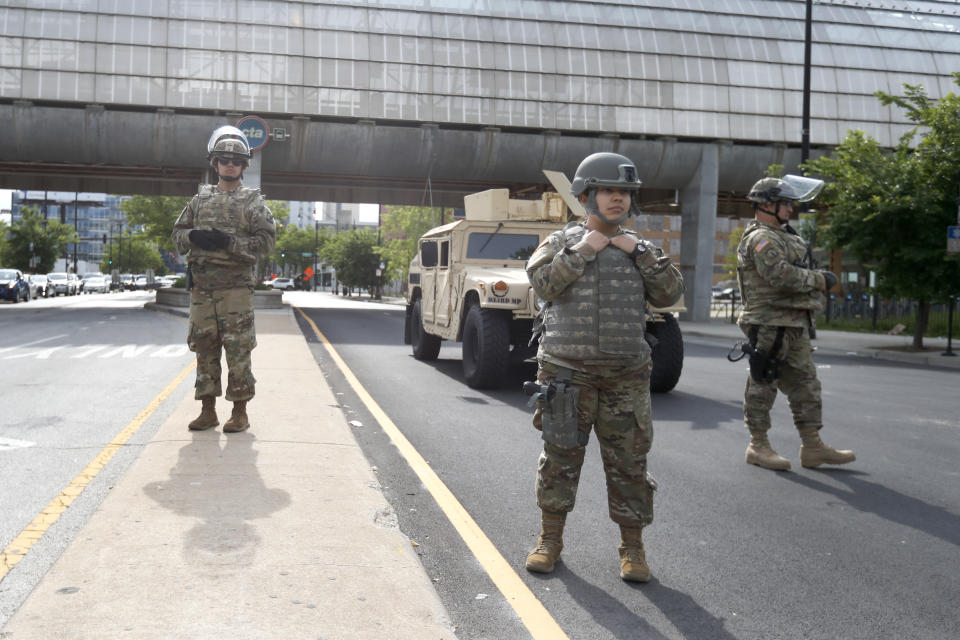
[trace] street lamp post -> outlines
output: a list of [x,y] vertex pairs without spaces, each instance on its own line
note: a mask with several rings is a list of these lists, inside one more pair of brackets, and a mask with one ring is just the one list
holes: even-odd
[[315,226],[315,234],[314,255],[313,284],[312,290],[317,291],[318,263],[319,233],[319,215],[315,208],[314,214]]

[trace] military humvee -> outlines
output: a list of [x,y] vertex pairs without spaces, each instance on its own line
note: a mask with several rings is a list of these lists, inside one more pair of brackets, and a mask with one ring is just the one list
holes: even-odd
[[[584,215],[576,200],[553,193],[545,193],[540,200],[512,200],[507,189],[495,189],[465,196],[465,218],[430,230],[419,240],[419,250],[409,266],[404,343],[411,344],[414,358],[428,362],[437,359],[442,340],[462,341],[463,374],[471,388],[492,388],[504,381],[509,366],[535,356],[537,344],[529,345],[534,320],[543,301],[537,299],[525,272],[525,262],[543,239],[578,215]],[[653,346],[653,367],[651,391],[668,392],[676,385],[682,368],[683,346],[679,325],[670,311],[683,310],[681,306],[668,309],[648,309],[647,337]],[[557,174],[551,171],[548,175],[562,194],[564,176],[557,186]]]

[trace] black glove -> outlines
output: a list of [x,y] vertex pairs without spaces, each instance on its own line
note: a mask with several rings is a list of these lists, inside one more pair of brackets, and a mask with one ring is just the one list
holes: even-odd
[[839,281],[837,276],[832,271],[826,270],[821,270],[822,275],[824,276],[825,282],[825,290],[830,291]]
[[207,250],[224,249],[229,245],[230,240],[230,236],[215,228],[210,230],[194,230],[190,231],[189,236],[190,242],[198,248]]

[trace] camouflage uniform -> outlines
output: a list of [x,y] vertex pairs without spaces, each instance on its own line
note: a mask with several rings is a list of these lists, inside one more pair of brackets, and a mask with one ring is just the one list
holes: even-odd
[[[175,225],[172,237],[178,251],[188,256],[193,282],[191,294],[188,347],[197,354],[196,399],[221,396],[221,349],[226,353],[228,376],[226,399],[232,401],[245,401],[253,398],[255,381],[251,369],[251,350],[256,346],[253,297],[256,261],[271,252],[275,243],[275,222],[258,189],[240,186],[230,191],[222,190],[213,185],[205,185],[183,210]],[[231,237],[226,249],[202,249],[190,244],[189,233],[192,229],[219,229]]]
[[[611,245],[593,256],[569,250],[585,236],[584,225],[573,223],[554,233],[531,255],[526,268],[532,287],[540,298],[550,303],[544,315],[544,332],[538,355],[539,367],[538,378],[543,384],[555,378],[559,366],[573,370],[571,382],[579,388],[578,419],[580,432],[588,434],[594,429],[600,444],[607,482],[609,515],[617,523],[634,527],[649,524],[653,518],[652,496],[655,485],[647,473],[646,455],[651,447],[653,434],[649,389],[652,364],[649,347],[644,338],[646,324],[644,310],[645,300],[662,307],[672,304],[683,294],[683,279],[678,269],[653,244],[641,239],[652,256],[644,264]],[[565,513],[573,509],[586,445],[567,449],[545,442],[538,466],[536,490],[538,504],[544,512]],[[541,408],[534,415],[534,426],[540,429]]]
[[745,393],[744,412],[745,423],[750,432],[765,433],[771,428],[770,412],[779,389],[786,394],[797,429],[821,428],[821,388],[812,359],[812,349],[807,330],[813,323],[813,313],[824,307],[824,274],[803,265],[808,247],[801,237],[783,228],[754,220],[746,229],[737,249],[738,273],[743,307],[737,323],[749,338],[753,327],[756,332],[756,347],[769,354],[780,326],[784,328],[776,358],[780,361],[779,378],[771,382],[761,382],[748,375]]

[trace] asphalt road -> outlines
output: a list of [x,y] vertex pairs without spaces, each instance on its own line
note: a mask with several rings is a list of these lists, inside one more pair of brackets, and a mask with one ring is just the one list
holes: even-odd
[[[652,398],[656,433],[649,469],[658,481],[654,524],[644,534],[654,580],[646,585],[630,585],[618,579],[618,527],[608,519],[602,469],[595,441],[589,445],[575,510],[568,519],[562,563],[547,577],[526,573],[522,561],[535,542],[540,519],[532,489],[540,443],[519,385],[535,373],[531,368],[515,370],[501,391],[475,391],[463,384],[458,344],[444,343],[438,362],[417,362],[402,342],[403,308],[369,303],[353,304],[327,295],[297,298],[368,393],[426,459],[512,567],[571,638],[807,639],[954,638],[958,627],[960,515],[959,423],[956,395],[960,374],[854,358],[816,357],[824,388],[825,442],[857,451],[858,461],[841,469],[808,470],[799,467],[798,442],[785,399],[777,400],[771,439],[775,448],[795,463],[791,473],[771,472],[743,463],[747,439],[740,412],[746,365],[726,362],[727,345],[688,341],[683,377],[674,392]],[[526,638],[530,634],[484,570],[484,560],[472,554],[303,320],[300,324],[399,517],[401,529],[420,545],[417,549],[463,639]],[[305,308],[319,300],[327,308]]]
[[[186,322],[183,318],[143,310],[144,303],[153,298],[153,293],[127,292],[34,300],[23,305],[0,304],[0,384],[2,388],[2,410],[0,414],[0,549],[5,549],[138,414],[194,359],[185,346]],[[149,415],[138,430],[22,560],[0,583],[0,628],[69,543],[133,461],[176,403],[167,401]],[[171,397],[176,399],[192,390],[189,384],[180,385]]]

